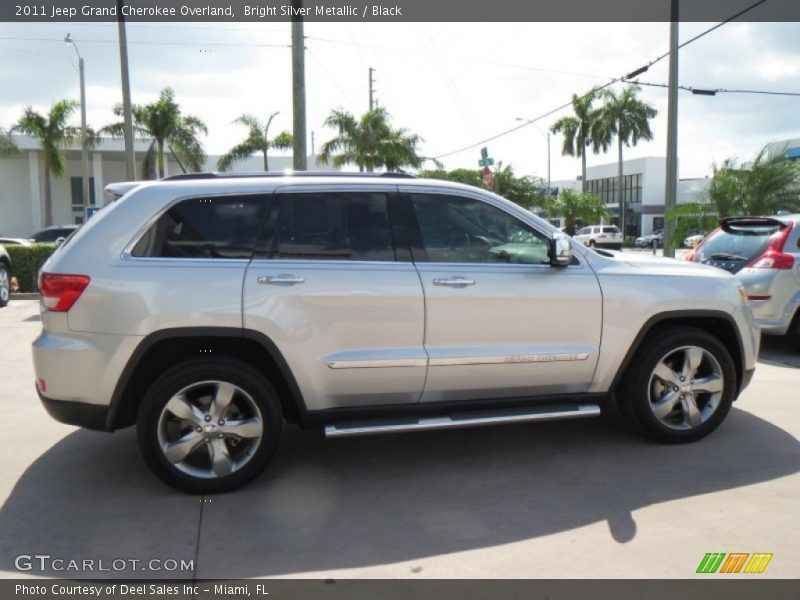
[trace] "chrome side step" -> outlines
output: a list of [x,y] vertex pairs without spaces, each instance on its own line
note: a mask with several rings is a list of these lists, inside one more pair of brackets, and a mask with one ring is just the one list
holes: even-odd
[[340,437],[384,433],[439,429],[463,428],[484,425],[491,425],[580,418],[599,416],[601,411],[597,404],[586,404],[567,407],[562,406],[548,409],[542,407],[525,412],[518,411],[507,413],[500,412],[457,416],[422,417],[410,420],[406,419],[397,422],[385,421],[365,421],[342,424],[330,424],[325,426],[324,432],[326,437]]

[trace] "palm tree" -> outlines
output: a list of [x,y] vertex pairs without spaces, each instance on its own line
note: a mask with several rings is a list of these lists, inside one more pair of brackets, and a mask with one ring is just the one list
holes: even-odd
[[768,144],[759,151],[751,162],[741,164],[734,158],[727,158],[720,167],[714,166],[714,174],[708,190],[708,196],[716,206],[719,216],[773,214],[780,210],[795,211],[800,210],[800,169],[796,163],[786,158],[784,148],[775,148]]
[[579,193],[564,187],[556,198],[546,200],[545,208],[548,214],[552,217],[562,216],[565,220],[564,232],[568,235],[574,235],[577,221],[581,220],[585,223],[595,223],[609,216],[608,210],[599,197],[587,192]]
[[9,156],[18,152],[19,150],[12,138],[9,132],[1,128],[0,129],[0,157]]
[[286,149],[293,147],[293,135],[287,131],[281,132],[271,140],[267,138],[269,126],[274,114],[269,119],[266,124],[261,123],[255,116],[244,114],[232,122],[247,126],[249,130],[247,138],[233,148],[219,159],[217,167],[221,171],[226,171],[231,168],[233,163],[246,158],[257,152],[263,153],[264,171],[269,171],[268,152],[269,148]]
[[358,121],[352,114],[341,109],[333,110],[326,120],[325,125],[337,130],[337,137],[322,145],[319,157],[321,163],[326,164],[330,162],[337,167],[349,164],[357,165],[360,171],[372,171],[379,168],[384,168],[388,171],[398,171],[405,167],[419,168],[425,159],[417,153],[417,146],[422,140],[418,135],[410,133],[404,129],[392,129],[389,116],[384,108],[379,107],[364,113]]
[[[157,177],[165,177],[165,167],[164,152],[166,147],[184,173],[188,171],[202,171],[206,156],[199,138],[200,134],[207,134],[207,126],[197,117],[182,114],[179,106],[174,99],[174,91],[168,87],[161,91],[158,100],[146,105],[132,105],[132,114],[135,133],[144,138],[150,138],[151,142],[145,155],[142,167],[142,175],[149,180],[154,176],[153,164],[156,164]],[[124,133],[124,122],[119,122],[108,125],[100,131],[120,138]],[[116,116],[123,116],[123,105],[118,105],[113,109]]]
[[563,117],[551,126],[551,133],[563,133],[564,139],[562,150],[562,155],[581,157],[582,191],[587,192],[586,167],[586,149],[591,143],[597,153],[599,147],[593,143],[592,133],[593,125],[597,117],[597,112],[593,107],[593,102],[597,99],[599,92],[598,88],[593,88],[587,93],[580,97],[573,93],[572,101],[573,115]]
[[[61,100],[54,104],[46,116],[36,112],[31,106],[27,107],[18,122],[12,127],[11,131],[37,138],[42,146],[44,164],[45,198],[45,227],[53,224],[51,176],[60,177],[65,173],[65,156],[63,151],[65,147],[81,142],[81,128],[67,125],[68,119],[79,105],[77,101],[67,100]],[[89,142],[94,138],[94,134],[89,134]]]
[[593,126],[592,137],[596,152],[600,147],[604,152],[609,147],[611,138],[616,136],[618,148],[618,169],[617,198],[619,210],[619,228],[625,232],[625,219],[623,165],[623,146],[636,146],[640,140],[651,140],[653,136],[648,121],[657,115],[656,109],[638,98],[640,87],[635,84],[624,87],[618,95],[609,89],[603,92],[605,102],[599,110]]

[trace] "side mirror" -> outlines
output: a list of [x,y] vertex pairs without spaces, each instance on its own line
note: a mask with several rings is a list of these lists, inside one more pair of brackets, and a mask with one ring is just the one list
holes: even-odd
[[551,240],[550,264],[553,266],[568,266],[572,261],[571,241],[570,237],[562,233],[558,233]]

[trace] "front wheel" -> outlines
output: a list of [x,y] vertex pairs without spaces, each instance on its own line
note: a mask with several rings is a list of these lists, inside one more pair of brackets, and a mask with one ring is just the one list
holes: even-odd
[[280,404],[273,389],[263,377],[244,363],[233,360],[196,359],[179,364],[160,376],[147,393],[140,409],[137,421],[137,438],[143,458],[156,475],[171,486],[188,493],[218,493],[230,491],[247,483],[261,473],[275,455],[282,430],[282,416]]
[[668,443],[678,443],[694,441],[706,436],[719,426],[731,408],[737,388],[735,364],[728,351],[717,338],[702,330],[689,327],[680,327],[650,336],[637,353],[617,391],[617,397],[622,412],[649,438]]

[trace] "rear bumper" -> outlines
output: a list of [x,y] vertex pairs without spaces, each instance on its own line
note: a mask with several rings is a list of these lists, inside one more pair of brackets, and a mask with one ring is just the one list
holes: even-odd
[[37,390],[41,401],[45,409],[51,417],[58,421],[66,424],[78,426],[89,429],[103,431],[107,431],[106,424],[109,408],[106,406],[89,404],[81,402],[55,400],[45,397],[42,393]]

